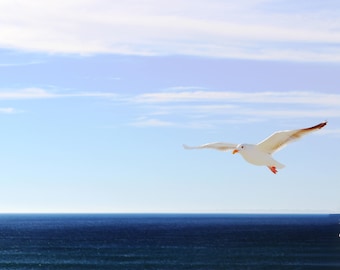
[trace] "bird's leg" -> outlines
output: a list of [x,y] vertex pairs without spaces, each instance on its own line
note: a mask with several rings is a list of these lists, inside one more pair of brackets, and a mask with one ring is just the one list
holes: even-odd
[[275,166],[266,166],[275,174],[278,172]]

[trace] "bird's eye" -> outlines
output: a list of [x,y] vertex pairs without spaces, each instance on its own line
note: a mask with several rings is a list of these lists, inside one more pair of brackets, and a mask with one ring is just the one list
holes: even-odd
[[245,146],[241,146],[242,150],[244,147]]

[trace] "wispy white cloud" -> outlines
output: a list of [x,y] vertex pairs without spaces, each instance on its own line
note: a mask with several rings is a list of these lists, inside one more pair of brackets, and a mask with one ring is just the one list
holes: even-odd
[[[175,87],[153,93],[147,93],[127,96],[114,93],[100,92],[81,92],[59,91],[34,87],[12,90],[0,90],[0,100],[36,100],[68,98],[102,98],[110,100],[133,111],[136,115],[135,120],[129,122],[129,126],[142,127],[175,127],[198,128],[211,128],[228,123],[242,123],[275,119],[316,118],[323,120],[334,118],[340,118],[340,94],[313,92],[238,92],[199,90],[199,87]],[[12,108],[0,108],[0,113],[12,114],[19,111]]]
[[3,114],[13,114],[18,112],[16,109],[9,107],[5,108],[0,108],[0,113]]
[[321,8],[306,9],[306,6],[295,4],[296,1],[250,0],[233,1],[205,0],[198,1],[190,0],[186,1],[132,0],[127,1],[93,0],[56,1],[52,3],[40,0],[28,1],[21,0],[15,1],[0,1],[0,47],[30,51],[40,51],[50,53],[67,53],[86,54],[107,53],[141,55],[161,55],[178,54],[249,59],[265,59],[307,61],[340,61],[340,34],[339,5],[333,1]]
[[16,89],[8,90],[0,90],[0,100],[8,100],[31,99],[44,99],[61,98],[84,97],[88,97],[115,98],[117,95],[113,93],[97,92],[79,92],[67,93],[45,90],[47,89],[31,87],[33,88]]
[[171,87],[164,89],[164,92],[175,92],[192,91],[198,91],[207,90],[206,88],[198,86],[174,86],[176,87]]
[[335,94],[312,92],[259,92],[255,93],[247,92],[231,92],[205,91],[189,91],[185,89],[182,91],[175,91],[142,94],[131,98],[131,103],[140,106],[141,112],[145,117],[157,116],[161,122],[162,117],[172,120],[172,126],[185,127],[199,127],[210,128],[223,125],[227,123],[244,123],[277,119],[317,118],[321,121],[323,120],[340,118],[340,95]]
[[40,88],[26,88],[24,89],[12,90],[8,90],[0,91],[0,100],[4,100],[21,99],[29,99],[54,98],[57,96],[56,95],[45,90]]
[[267,103],[290,104],[299,104],[322,105],[340,105],[340,95],[336,94],[309,92],[251,92],[210,91],[179,91],[177,92],[168,92],[146,93],[135,97],[134,101],[138,103],[163,103],[186,102],[216,102],[220,101],[234,103]]
[[159,119],[142,117],[137,119],[133,122],[128,125],[139,127],[164,127],[175,126],[175,124],[171,122],[167,121],[159,120]]
[[[81,92],[67,93],[55,91],[47,90],[42,88],[38,88],[30,87],[32,88],[14,89],[0,89],[0,101],[4,101],[27,100],[42,100],[49,99],[72,98],[95,98],[116,99],[117,95],[112,93],[96,92]],[[12,114],[21,113],[25,111],[16,109],[12,107],[2,107],[0,110],[0,114]]]
[[0,61],[0,67],[9,67],[26,66],[35,65],[43,63],[43,61],[29,61],[27,62],[11,62],[13,63],[7,62],[6,62],[1,63]]

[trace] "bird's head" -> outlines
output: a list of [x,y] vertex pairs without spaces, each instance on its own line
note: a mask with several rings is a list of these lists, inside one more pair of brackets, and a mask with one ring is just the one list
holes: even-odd
[[244,151],[247,147],[247,145],[245,144],[241,144],[237,145],[236,149],[234,149],[232,153],[234,154]]

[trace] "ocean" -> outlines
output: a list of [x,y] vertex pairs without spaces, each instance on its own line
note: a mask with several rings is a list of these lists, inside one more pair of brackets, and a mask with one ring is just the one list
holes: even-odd
[[47,214],[1,214],[0,219],[0,269],[196,269],[340,269],[340,215],[276,215],[212,214]]

